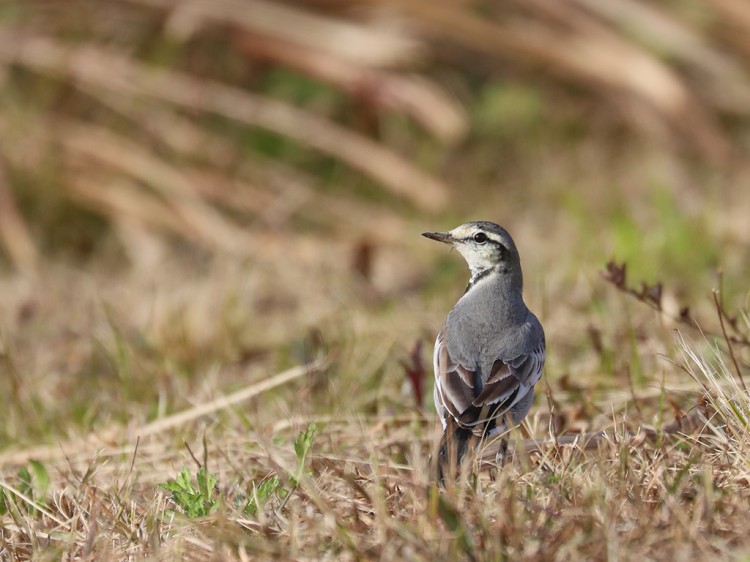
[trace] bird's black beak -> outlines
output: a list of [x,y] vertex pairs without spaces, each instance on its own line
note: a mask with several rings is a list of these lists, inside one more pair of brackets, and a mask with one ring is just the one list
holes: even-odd
[[452,236],[449,232],[426,232],[421,234],[427,238],[448,244],[452,244],[454,240]]

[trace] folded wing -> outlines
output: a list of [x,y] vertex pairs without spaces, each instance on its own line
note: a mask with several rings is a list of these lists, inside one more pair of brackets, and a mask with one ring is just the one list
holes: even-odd
[[530,352],[521,354],[509,360],[496,360],[486,381],[482,382],[475,372],[451,358],[445,343],[445,328],[437,337],[434,358],[437,411],[444,411],[443,415],[453,417],[460,427],[470,429],[479,435],[495,429],[498,419],[502,419],[527,393],[541,377],[545,359],[545,347],[543,339],[538,346]]

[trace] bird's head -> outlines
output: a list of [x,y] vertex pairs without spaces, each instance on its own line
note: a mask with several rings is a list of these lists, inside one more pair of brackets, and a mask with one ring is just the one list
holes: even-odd
[[479,221],[464,224],[446,232],[430,232],[422,233],[425,237],[451,245],[463,256],[469,267],[472,277],[471,286],[480,278],[496,273],[508,278],[515,283],[522,284],[520,262],[518,252],[511,236],[504,228],[494,223],[486,221]]

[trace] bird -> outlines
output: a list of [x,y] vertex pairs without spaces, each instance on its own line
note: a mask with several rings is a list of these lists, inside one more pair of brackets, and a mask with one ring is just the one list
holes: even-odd
[[[464,293],[449,313],[436,339],[433,357],[435,382],[434,389],[434,402],[443,430],[436,463],[437,477],[441,483],[449,472],[455,475],[468,450],[474,452],[484,440],[507,433],[510,428],[521,423],[531,408],[535,385],[542,377],[546,356],[546,343],[542,324],[523,301],[523,278],[518,249],[506,228],[489,221],[477,221],[463,224],[447,232],[424,232],[422,236],[450,245],[460,253],[467,263],[470,273],[470,279]],[[507,442],[503,440],[497,459],[502,464]]]

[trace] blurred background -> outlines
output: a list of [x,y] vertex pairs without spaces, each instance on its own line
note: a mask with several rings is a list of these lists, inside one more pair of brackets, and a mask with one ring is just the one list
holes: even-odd
[[[720,286],[728,309],[746,306],[750,233],[750,5],[744,0],[661,1],[635,0],[526,0],[429,2],[425,0],[119,0],[99,1],[7,0],[0,4],[0,372],[9,401],[0,424],[0,447],[88,431],[105,423],[141,423],[246,384],[248,380],[326,352],[334,359],[332,370],[293,395],[286,391],[254,407],[256,422],[312,412],[410,412],[430,395],[430,356],[433,337],[468,279],[461,258],[419,236],[425,230],[446,230],[468,220],[490,220],[505,225],[517,241],[524,265],[527,301],[546,326],[550,351],[547,378],[554,393],[577,393],[585,380],[590,415],[570,415],[588,424],[597,411],[592,398],[601,389],[651,388],[667,375],[680,387],[680,371],[658,355],[671,356],[679,309],[688,306],[715,327],[711,289]],[[609,259],[627,263],[628,283],[660,283],[661,315],[615,290],[599,276]],[[428,389],[413,384],[402,363],[425,363]]]

